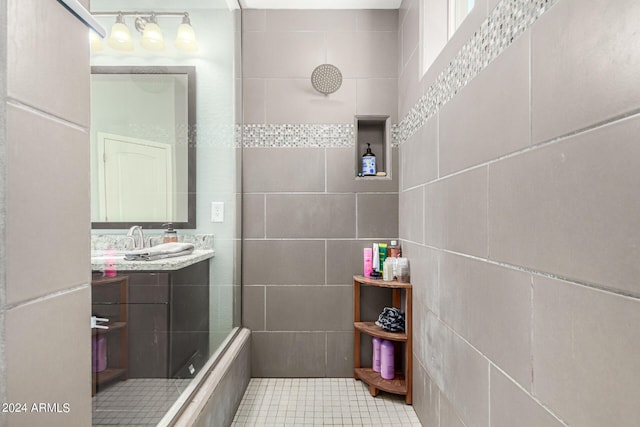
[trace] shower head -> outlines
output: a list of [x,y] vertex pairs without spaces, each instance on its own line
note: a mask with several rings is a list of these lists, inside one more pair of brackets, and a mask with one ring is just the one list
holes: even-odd
[[339,69],[335,66],[331,64],[321,64],[314,69],[311,76],[311,81],[314,89],[323,94],[327,95],[333,93],[339,89],[342,83],[342,75]]

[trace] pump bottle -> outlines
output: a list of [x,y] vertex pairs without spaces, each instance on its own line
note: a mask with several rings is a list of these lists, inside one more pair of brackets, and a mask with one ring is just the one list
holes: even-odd
[[365,153],[362,157],[362,176],[376,176],[376,159],[375,154],[373,154],[371,150],[370,143],[367,143],[367,148]]
[[167,228],[164,232],[162,240],[163,243],[177,242],[178,240],[177,232],[173,227],[173,223],[165,223],[167,224],[163,224],[163,226],[167,226]]

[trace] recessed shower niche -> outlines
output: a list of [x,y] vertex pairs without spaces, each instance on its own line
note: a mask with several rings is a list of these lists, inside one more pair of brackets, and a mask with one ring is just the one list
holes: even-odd
[[[355,116],[355,151],[356,177],[359,179],[385,178],[390,179],[391,175],[391,140],[390,129],[391,125],[389,116]],[[368,152],[368,147],[375,158],[375,173],[370,170],[363,170],[363,158]],[[365,160],[364,163],[371,165],[370,160]]]

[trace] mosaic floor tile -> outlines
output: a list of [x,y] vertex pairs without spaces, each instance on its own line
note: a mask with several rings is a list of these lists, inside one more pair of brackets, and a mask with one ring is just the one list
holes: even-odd
[[377,398],[370,396],[367,384],[349,378],[252,378],[232,423],[232,427],[257,426],[391,426],[421,426],[412,406],[405,404],[404,397],[381,392]]

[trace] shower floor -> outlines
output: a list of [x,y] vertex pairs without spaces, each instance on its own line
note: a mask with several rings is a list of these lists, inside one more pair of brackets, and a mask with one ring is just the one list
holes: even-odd
[[161,419],[192,380],[188,379],[137,378],[115,383],[96,394],[92,399],[93,426],[110,426],[114,425],[129,426],[156,426]]
[[303,378],[299,379],[265,378],[252,378],[233,421],[232,427],[249,426],[415,426],[421,426],[412,406],[405,404],[404,396],[394,395],[381,392],[378,397],[372,397],[366,384],[350,378]]

